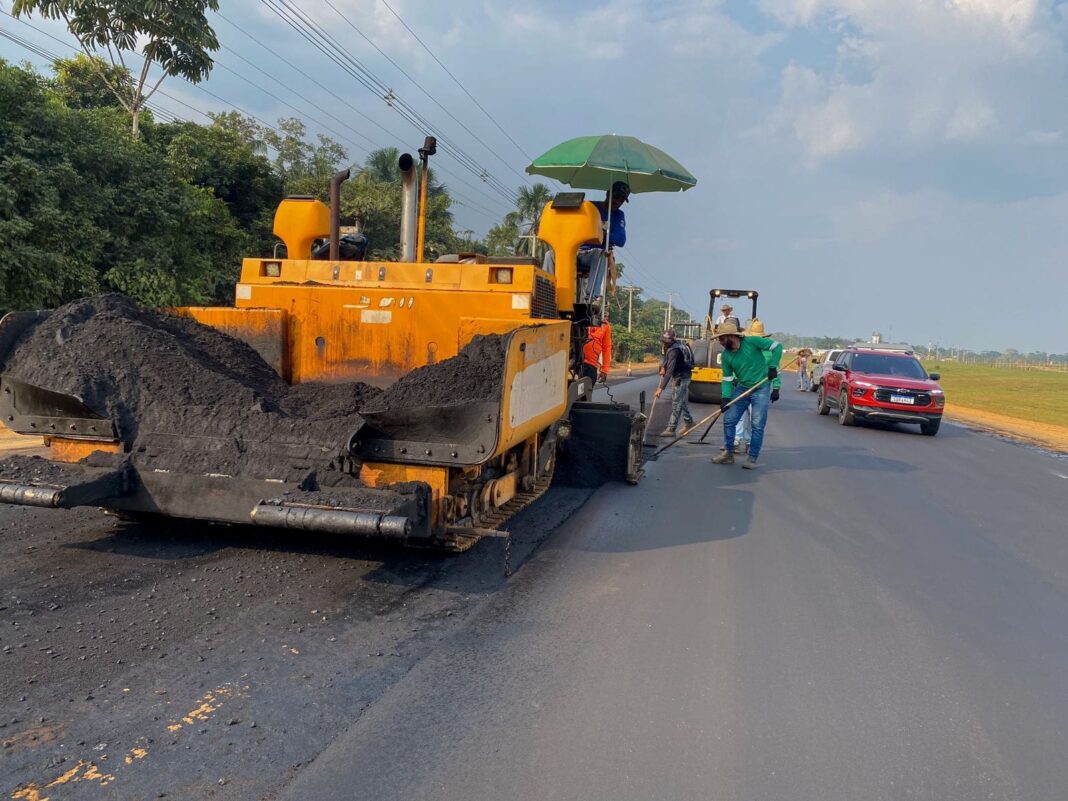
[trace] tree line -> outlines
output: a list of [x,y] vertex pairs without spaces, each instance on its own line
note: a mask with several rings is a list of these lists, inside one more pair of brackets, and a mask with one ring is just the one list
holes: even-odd
[[[0,270],[0,310],[53,307],[84,295],[108,291],[124,292],[146,306],[229,302],[242,256],[270,255],[275,241],[271,231],[274,212],[281,198],[299,193],[327,200],[330,177],[348,161],[343,146],[323,135],[311,140],[299,118],[282,119],[270,129],[234,111],[215,115],[208,124],[157,121],[151,111],[141,111],[137,135],[131,134],[129,113],[109,84],[135,80],[121,68],[81,55],[55,63],[52,75],[42,76],[28,66],[0,62],[0,246],[6,255]],[[368,231],[372,259],[395,259],[398,255],[401,190],[396,148],[373,151],[342,190],[342,222]],[[427,241],[430,251],[455,252],[462,244],[452,227],[451,196],[429,171]],[[110,76],[108,84],[100,80],[101,71]]]

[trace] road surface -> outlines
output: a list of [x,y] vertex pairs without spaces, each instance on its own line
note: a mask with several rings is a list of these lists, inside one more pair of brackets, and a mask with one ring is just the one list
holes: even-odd
[[[510,580],[500,577],[500,542],[488,541],[461,558],[430,561],[399,553],[354,550],[334,541],[249,540],[248,532],[122,526],[95,514],[3,509],[1,534],[0,773],[9,796],[32,789],[42,798],[503,799],[819,799],[1060,799],[1068,779],[1068,461],[947,424],[935,439],[900,427],[844,427],[813,413],[814,396],[788,390],[774,407],[761,471],[710,465],[716,447],[679,444],[650,465],[640,487],[608,486],[593,494],[555,489],[516,520],[520,568]],[[642,377],[612,390],[629,401],[654,381]],[[650,430],[663,428],[663,403]]]

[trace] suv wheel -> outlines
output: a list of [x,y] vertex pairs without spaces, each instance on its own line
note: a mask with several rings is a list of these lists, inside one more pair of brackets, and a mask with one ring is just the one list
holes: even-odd
[[937,419],[922,423],[921,424],[921,431],[923,435],[930,436],[935,436],[939,430],[941,419]]
[[838,408],[838,421],[840,425],[847,426],[852,426],[855,422],[855,415],[850,407],[847,393],[843,391],[839,397]]
[[829,414],[830,408],[829,404],[827,402],[822,384],[821,384],[817,391],[817,413],[820,415],[825,415]]

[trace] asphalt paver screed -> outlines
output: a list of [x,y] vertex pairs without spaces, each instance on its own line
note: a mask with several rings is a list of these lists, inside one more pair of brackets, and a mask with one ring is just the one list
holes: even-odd
[[[391,408],[464,403],[499,395],[504,368],[505,338],[498,336],[477,337],[456,357],[411,372],[385,391],[361,382],[332,384],[308,383],[290,386],[246,343],[188,318],[157,310],[140,309],[131,299],[116,293],[78,300],[61,307],[21,336],[7,361],[6,372],[13,379],[79,397],[90,408],[115,422],[121,439],[129,444],[135,462],[140,452],[153,451],[154,467],[183,471],[209,471],[254,478],[293,478],[296,473],[314,467],[317,458],[327,464],[362,424],[361,407],[376,411]],[[172,449],[158,447],[158,435],[187,437],[186,446]],[[306,446],[311,459],[294,459],[293,446]],[[206,443],[203,447],[188,444],[196,440]]]

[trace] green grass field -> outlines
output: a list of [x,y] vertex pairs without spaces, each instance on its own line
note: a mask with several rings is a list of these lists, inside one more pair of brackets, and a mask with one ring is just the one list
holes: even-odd
[[1068,427],[1068,372],[1011,369],[937,361],[924,361],[927,371],[941,373],[940,383],[945,391],[948,403],[1001,414],[1020,419]]

